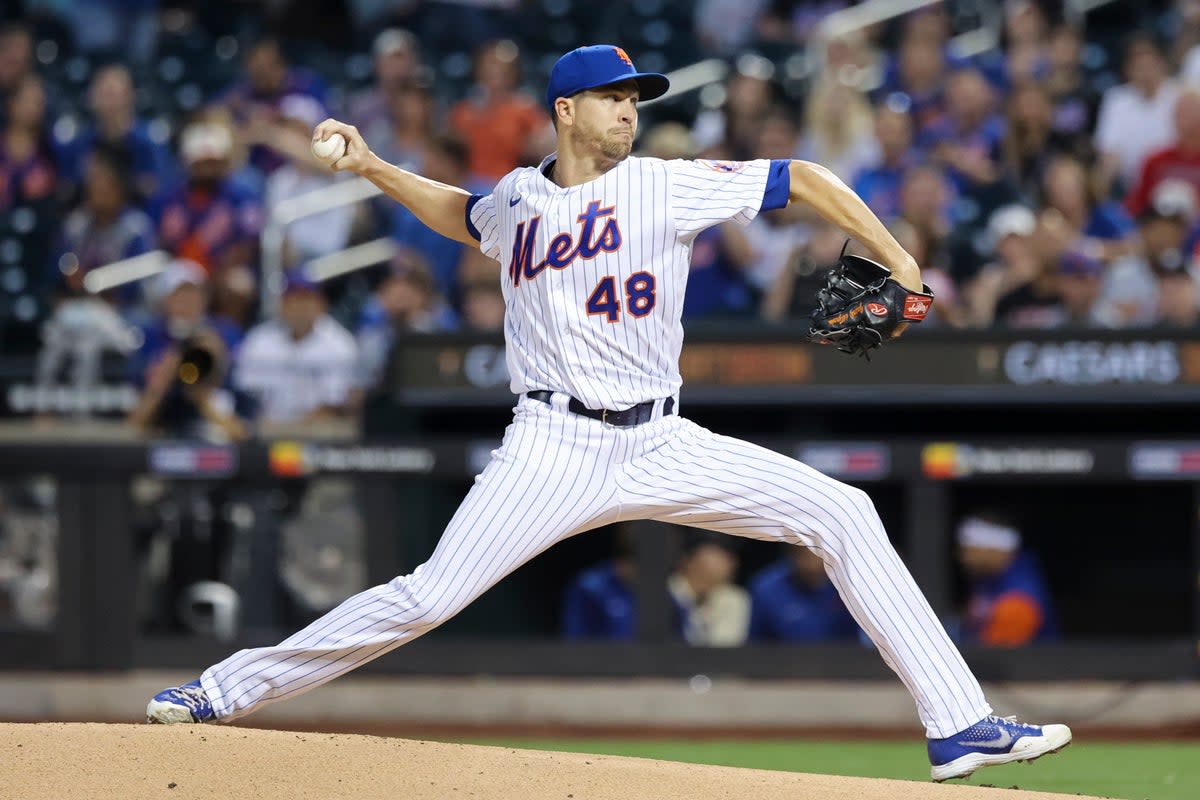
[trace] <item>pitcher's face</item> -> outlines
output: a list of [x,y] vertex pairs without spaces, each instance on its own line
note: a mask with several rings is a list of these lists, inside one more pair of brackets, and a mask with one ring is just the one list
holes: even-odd
[[619,83],[582,92],[572,97],[573,124],[564,131],[578,143],[598,151],[606,158],[619,161],[627,157],[631,152],[637,129],[639,92],[635,81],[627,80]]

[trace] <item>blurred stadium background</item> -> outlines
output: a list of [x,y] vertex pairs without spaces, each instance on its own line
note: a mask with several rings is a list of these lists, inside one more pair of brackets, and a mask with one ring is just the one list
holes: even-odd
[[[684,412],[708,427],[776,447],[871,492],[901,554],[1002,711],[1070,723],[1086,734],[1195,737],[1200,731],[1200,261],[1200,3],[1195,1],[617,0],[601,5],[563,0],[175,2],[167,0],[18,0],[4,5],[0,65],[0,719],[135,719],[150,691],[194,674],[236,647],[277,640],[355,592],[419,565],[502,432],[510,411],[495,263],[435,235],[361,181],[331,174],[308,155],[309,130],[327,115],[355,123],[385,159],[439,180],[484,191],[512,167],[538,162],[554,144],[539,97],[556,56],[585,42],[622,45],[642,69],[670,72],[674,92],[642,109],[638,152],[668,158],[805,158],[828,165],[863,196],[920,262],[939,297],[935,317],[867,364],[803,344],[818,271],[837,257],[843,238],[799,207],[711,230],[696,241],[685,309]],[[911,703],[808,562],[762,543],[717,541],[652,523],[592,532],[541,555],[439,631],[312,695],[266,710],[254,723],[454,736],[546,732],[747,736],[916,731]]]

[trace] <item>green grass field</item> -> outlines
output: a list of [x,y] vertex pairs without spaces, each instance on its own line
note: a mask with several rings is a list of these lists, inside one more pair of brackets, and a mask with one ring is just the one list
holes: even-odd
[[[471,743],[522,748],[631,756],[740,767],[929,781],[928,765],[922,743],[722,740],[712,741],[504,738],[500,739],[471,739]],[[1076,743],[1065,750],[1031,764],[1017,764],[983,770],[972,777],[969,783],[1073,794],[1082,794],[1131,800],[1200,800],[1200,743]]]

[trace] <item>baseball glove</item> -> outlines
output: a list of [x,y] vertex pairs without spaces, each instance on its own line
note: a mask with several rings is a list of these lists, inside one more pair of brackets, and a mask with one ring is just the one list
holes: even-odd
[[817,308],[813,311],[809,339],[820,344],[834,344],[840,351],[869,358],[869,352],[897,334],[900,325],[923,321],[935,298],[928,285],[923,285],[924,292],[916,292],[903,286],[891,277],[891,270],[872,260],[843,252],[838,263],[827,272],[825,286],[817,292]]

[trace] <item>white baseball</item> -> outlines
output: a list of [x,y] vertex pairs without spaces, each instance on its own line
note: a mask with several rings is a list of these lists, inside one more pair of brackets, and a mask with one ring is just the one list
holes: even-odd
[[327,164],[332,165],[345,155],[347,144],[345,138],[340,133],[334,133],[324,140],[313,140],[311,146],[314,156]]

